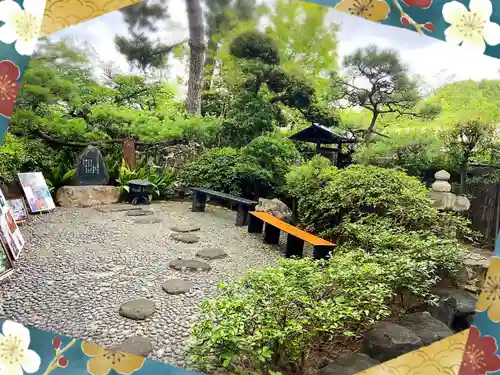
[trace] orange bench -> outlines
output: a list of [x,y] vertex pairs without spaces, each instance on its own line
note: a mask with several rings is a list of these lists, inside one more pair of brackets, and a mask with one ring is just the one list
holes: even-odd
[[249,218],[248,233],[260,233],[264,230],[264,242],[271,244],[279,244],[280,230],[288,233],[286,248],[286,257],[302,257],[304,242],[310,243],[314,248],[313,259],[320,259],[327,258],[336,245],[330,242],[304,231],[281,220],[265,212],[249,211]]

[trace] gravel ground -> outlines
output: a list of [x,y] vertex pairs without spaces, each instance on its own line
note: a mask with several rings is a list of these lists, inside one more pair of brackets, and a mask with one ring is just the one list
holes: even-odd
[[[273,263],[280,256],[277,249],[264,244],[259,235],[248,235],[246,227],[235,227],[235,213],[216,206],[207,205],[207,213],[194,213],[190,211],[190,202],[165,202],[151,205],[156,218],[161,218],[163,222],[152,224],[135,224],[136,219],[152,216],[138,217],[126,216],[125,212],[104,213],[92,208],[57,209],[51,213],[35,217],[21,228],[27,244],[12,277],[0,283],[0,303],[5,317],[46,330],[54,331],[109,347],[122,342],[130,336],[136,335],[149,338],[153,346],[153,353],[148,357],[184,367],[184,351],[189,329],[196,317],[198,303],[208,296],[213,295],[220,280],[240,276],[245,270]],[[186,259],[194,258],[197,250],[209,247],[221,247],[230,257],[205,262],[213,266],[211,271],[180,272],[169,268],[169,261],[179,258]],[[135,321],[118,315],[120,304],[139,297],[154,300],[156,307],[155,313],[144,321]],[[170,239],[171,226],[196,223],[202,229],[194,233],[201,237],[197,244],[183,244]],[[168,278],[186,278],[194,282],[194,288],[190,293],[182,295],[169,295],[162,290],[162,285]]]

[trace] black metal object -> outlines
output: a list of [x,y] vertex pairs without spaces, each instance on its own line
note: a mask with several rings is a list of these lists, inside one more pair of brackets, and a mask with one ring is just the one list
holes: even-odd
[[208,197],[214,197],[231,202],[237,204],[237,213],[235,225],[238,226],[243,226],[248,224],[248,212],[254,210],[258,202],[216,191],[210,189],[200,188],[194,188],[190,189],[195,193],[193,195],[192,212],[204,212],[205,210],[206,202]]
[[269,244],[279,244],[280,233],[280,229],[268,223],[265,223],[264,234],[264,242],[268,243]]
[[315,246],[314,247],[313,254],[313,258],[317,260],[323,259],[327,259],[330,257],[330,253],[334,250],[334,246],[317,245]]
[[151,204],[149,196],[151,193],[151,189],[153,185],[151,182],[144,180],[132,180],[128,182],[129,191],[128,192],[128,201],[134,205],[139,204]]
[[292,235],[293,234],[288,234],[287,238],[286,249],[286,258],[295,257],[301,258],[303,256],[304,240],[301,239]]
[[250,233],[262,233],[264,222],[259,218],[253,215],[249,214],[248,213],[249,218],[248,231]]

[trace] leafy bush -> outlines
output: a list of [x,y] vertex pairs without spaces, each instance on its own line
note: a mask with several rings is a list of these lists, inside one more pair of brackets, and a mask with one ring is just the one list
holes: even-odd
[[185,185],[192,187],[203,187],[236,195],[244,197],[253,198],[267,195],[271,188],[273,179],[272,175],[269,171],[262,169],[257,159],[250,155],[242,153],[241,150],[227,147],[227,148],[212,149],[201,155],[185,167],[182,173],[182,180]]
[[142,166],[132,170],[127,167],[123,159],[119,172],[119,176],[117,182],[122,189],[128,191],[128,184],[130,180],[139,179],[146,180],[152,183],[154,187],[154,192],[157,197],[162,198],[170,196],[173,194],[176,181],[176,174],[172,168],[165,168],[161,169],[150,166]]
[[384,271],[365,254],[359,252],[335,256],[332,262],[315,262],[309,259],[295,260],[281,259],[276,266],[248,273],[239,283],[220,285],[220,294],[215,300],[208,300],[203,303],[200,321],[193,327],[190,354],[196,366],[205,371],[222,366],[232,373],[240,373],[249,368],[259,369],[265,374],[272,374],[278,371],[288,374],[303,374],[309,353],[320,338],[331,336],[350,336],[365,330],[371,323],[388,314],[387,303],[391,296],[390,289],[380,276]]
[[434,172],[440,169],[445,169],[450,170],[451,165],[446,154],[442,151],[444,146],[444,142],[434,134],[420,130],[414,132],[397,135],[391,135],[390,138],[383,138],[358,149],[354,157],[357,162],[365,164],[373,164],[381,167],[392,168],[398,167],[404,169],[411,175],[423,177],[429,169]]
[[307,192],[313,193],[322,188],[332,179],[337,170],[336,166],[330,166],[330,161],[326,158],[316,154],[312,159],[299,166],[292,166],[291,170],[286,176],[286,187],[288,194],[296,198],[308,196]]
[[454,275],[458,267],[461,253],[461,249],[456,238],[456,232],[467,233],[467,222],[451,214],[439,213],[432,204],[428,196],[427,188],[415,177],[411,177],[400,171],[372,166],[354,165],[342,170],[328,168],[317,159],[294,169],[287,175],[288,190],[298,198],[298,218],[305,229],[338,243],[340,252],[362,250],[371,255],[373,260],[391,271],[386,274],[387,280],[396,293],[401,293],[405,290],[411,291],[414,295],[425,298],[431,297],[430,290],[443,274]]
[[17,173],[31,171],[45,171],[51,168],[56,158],[56,153],[46,146],[43,142],[29,139],[25,137],[20,137],[7,133],[5,136],[4,144],[0,146],[0,160],[3,160],[0,164],[0,182],[5,183],[11,183],[17,180]]
[[247,146],[242,151],[242,152],[255,158],[259,161],[261,168],[268,171],[273,177],[272,183],[273,187],[273,192],[278,193],[284,190],[285,180],[285,174],[289,171],[290,167],[300,161],[301,157],[291,140],[283,137],[269,136],[261,136],[256,138]]

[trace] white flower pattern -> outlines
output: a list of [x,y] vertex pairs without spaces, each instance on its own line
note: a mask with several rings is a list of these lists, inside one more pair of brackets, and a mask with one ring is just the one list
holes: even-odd
[[448,2],[443,7],[442,12],[444,20],[451,25],[445,31],[445,35],[446,41],[484,54],[487,45],[494,46],[500,44],[500,25],[490,21],[493,9],[492,4],[490,0],[470,0],[469,7],[470,11],[461,3],[457,1]]
[[0,28],[0,42],[8,44],[15,43],[15,49],[21,55],[30,56],[33,52],[37,42],[42,22],[46,0],[24,0],[22,8],[17,2],[10,0],[0,0],[0,21],[4,23]]
[[0,375],[23,375],[24,373],[31,374],[36,372],[40,369],[41,360],[38,354],[34,351],[29,349],[30,339],[30,333],[28,329],[21,324],[8,320],[3,323],[2,330],[2,334],[0,334]]

